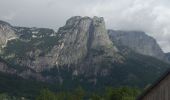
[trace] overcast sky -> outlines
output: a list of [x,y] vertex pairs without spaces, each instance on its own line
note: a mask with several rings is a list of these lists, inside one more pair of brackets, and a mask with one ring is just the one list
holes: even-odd
[[72,16],[78,16],[76,15],[85,16],[100,16],[105,18],[107,28],[111,29],[132,30],[139,30],[144,31],[148,34],[156,38],[158,42],[162,48],[165,52],[170,52],[170,0],[0,0],[0,20],[3,20],[13,24],[11,25],[35,27],[47,27],[52,28],[56,30],[60,27],[64,25],[66,20]]

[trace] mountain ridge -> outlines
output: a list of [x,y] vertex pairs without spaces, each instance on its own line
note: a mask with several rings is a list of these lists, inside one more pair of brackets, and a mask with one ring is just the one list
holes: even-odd
[[170,63],[167,59],[167,58],[163,51],[159,45],[154,38],[148,35],[144,32],[140,31],[128,31],[116,30],[118,31],[112,30],[108,30],[108,34],[109,34],[111,40],[117,44],[119,45],[126,46],[136,52],[140,54],[154,57],[160,60],[164,61],[168,63]]
[[[59,28],[58,33],[51,29],[39,28],[16,27],[11,27],[11,30],[13,30],[18,38],[8,41],[5,47],[1,49],[0,55],[5,61],[14,66],[7,66],[6,69],[11,68],[17,71],[13,73],[24,78],[29,79],[29,78],[42,81],[62,84],[65,86],[69,86],[71,82],[73,86],[79,85],[83,85],[98,88],[102,88],[107,85],[111,86],[132,85],[143,87],[151,82],[169,67],[169,65],[159,59],[154,58],[154,56],[146,55],[136,52],[132,49],[122,45],[116,39],[120,36],[116,36],[115,41],[110,37],[105,26],[104,18],[100,17],[85,17],[75,16],[68,19],[63,27]],[[147,44],[143,43],[141,47]],[[155,40],[150,41],[155,43]],[[5,32],[2,32],[6,34],[8,31]],[[159,48],[158,51],[162,51]],[[0,71],[4,71],[1,68]],[[136,35],[135,39],[138,37]],[[141,75],[146,74],[143,76]]]

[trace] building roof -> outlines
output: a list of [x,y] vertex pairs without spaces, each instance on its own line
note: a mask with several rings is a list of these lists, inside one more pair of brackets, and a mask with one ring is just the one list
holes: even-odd
[[168,70],[156,81],[147,89],[135,100],[140,100],[145,96],[155,87],[163,80],[169,75],[170,75],[170,69]]

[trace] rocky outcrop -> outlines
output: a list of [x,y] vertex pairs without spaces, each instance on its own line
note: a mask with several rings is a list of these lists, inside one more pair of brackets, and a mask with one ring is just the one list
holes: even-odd
[[115,46],[113,46],[113,44],[109,39],[109,37],[106,30],[104,20],[103,18],[95,17],[93,18],[76,16],[74,17],[73,17],[68,20],[67,21],[65,26],[60,28],[58,32],[61,36],[61,37],[60,41],[59,39],[60,45],[54,48],[51,53],[54,59],[55,59],[55,63],[58,65],[76,64],[83,60],[84,59],[92,49],[102,49],[104,52],[109,53],[110,53],[110,56],[114,55],[115,52],[117,52],[117,50]]
[[9,24],[3,21],[0,21],[0,45],[1,47],[6,45],[7,41],[13,39],[17,38],[16,34],[12,26]]
[[119,45],[125,46],[138,53],[144,55],[151,56],[164,61],[167,61],[163,51],[162,50],[158,44],[155,39],[147,35],[143,32],[139,31],[122,31],[108,30],[108,34],[109,34],[111,40],[115,43]]

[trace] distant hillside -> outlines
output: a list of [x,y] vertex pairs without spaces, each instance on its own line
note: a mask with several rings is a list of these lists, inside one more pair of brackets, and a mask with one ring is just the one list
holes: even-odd
[[115,43],[119,45],[121,45],[127,47],[140,54],[154,57],[163,61],[168,62],[168,61],[164,53],[161,48],[158,44],[156,40],[152,37],[147,35],[145,32],[137,31],[125,31],[117,30],[119,31],[112,30],[108,30],[108,34],[109,34],[111,40]]

